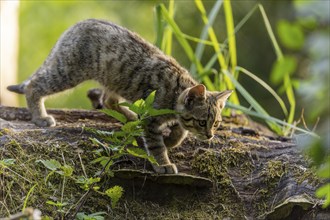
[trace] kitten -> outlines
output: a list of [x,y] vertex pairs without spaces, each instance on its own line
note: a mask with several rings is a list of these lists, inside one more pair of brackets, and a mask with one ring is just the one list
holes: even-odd
[[[25,94],[28,107],[32,115],[32,121],[39,127],[52,126],[56,124],[54,118],[46,113],[44,102],[44,97],[73,87],[87,80],[97,80],[104,88],[104,105],[119,111],[126,115],[128,119],[132,120],[136,117],[133,113],[117,104],[122,99],[133,102],[139,99],[147,97],[151,91],[157,90],[155,97],[154,107],[158,109],[175,109],[180,114],[166,115],[150,118],[145,127],[144,138],[147,152],[155,157],[159,165],[153,165],[154,170],[158,173],[177,173],[177,167],[168,159],[167,148],[174,147],[181,143],[189,131],[198,138],[202,140],[210,140],[221,121],[221,112],[232,91],[214,92],[207,91],[204,85],[197,83],[189,74],[187,70],[183,68],[172,58],[165,55],[157,48],[144,40],[136,34],[120,26],[101,20],[90,19],[78,23],[63,33],[40,68],[28,79],[21,84],[9,86],[8,90],[18,93]],[[170,127],[171,131],[168,136],[163,136],[162,132],[165,127]]]

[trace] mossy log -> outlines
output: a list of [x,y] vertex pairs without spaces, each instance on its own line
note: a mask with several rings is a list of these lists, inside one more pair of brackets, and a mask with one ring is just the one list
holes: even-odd
[[[91,213],[102,211],[107,213],[105,219],[269,219],[330,219],[330,211],[321,209],[322,201],[315,198],[314,193],[320,182],[301,150],[293,139],[278,137],[262,126],[241,115],[237,115],[224,119],[223,124],[217,132],[215,138],[209,143],[201,142],[190,136],[183,142],[182,146],[170,150],[170,159],[178,165],[179,175],[161,175],[153,173],[150,165],[147,161],[127,156],[119,159],[113,167],[113,174],[103,178],[101,188],[117,185],[124,186],[125,192],[116,209],[110,209],[110,199],[92,192],[80,212]],[[74,181],[67,180],[64,190],[61,194],[61,181],[54,175],[48,177],[49,171],[35,161],[42,159],[54,159],[73,166],[75,175],[93,176],[100,168],[90,162],[95,158],[96,147],[89,139],[95,135],[84,128],[89,127],[108,131],[120,128],[121,124],[97,111],[77,110],[47,110],[57,121],[57,126],[50,128],[38,128],[29,121],[31,117],[26,109],[0,106],[0,217],[21,211],[23,200],[28,197],[26,205],[42,210],[42,214],[56,219],[64,215],[68,216],[85,192],[76,185]],[[49,200],[55,201],[64,200],[72,205],[59,211],[44,202]],[[15,164],[1,166],[1,161],[14,158]],[[38,185],[37,189],[31,190],[34,185]]]

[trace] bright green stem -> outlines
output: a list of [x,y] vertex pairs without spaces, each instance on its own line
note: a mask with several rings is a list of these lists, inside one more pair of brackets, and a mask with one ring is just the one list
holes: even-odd
[[[288,73],[285,73],[284,81],[284,85],[286,89],[286,93],[290,106],[289,115],[287,119],[287,122],[291,124],[293,123],[294,119],[296,104],[294,92],[292,85],[291,80]],[[271,27],[269,20],[262,5],[258,4],[259,8],[263,18],[267,31],[269,35],[277,56],[278,61],[279,60],[283,59],[283,54],[278,44],[274,34]],[[287,132],[288,131],[284,132],[287,133]]]
[[[187,40],[186,40],[184,35],[178,26],[172,18],[167,10],[164,5],[160,5],[160,6],[162,10],[162,14],[167,23],[171,26],[172,30],[178,41],[184,50],[190,61],[195,63],[197,68],[198,72],[204,72],[204,69],[202,65],[199,60],[195,57],[194,53],[190,45]],[[215,90],[215,88],[212,82],[209,78],[208,76],[203,76],[203,80],[206,86],[211,90]]]

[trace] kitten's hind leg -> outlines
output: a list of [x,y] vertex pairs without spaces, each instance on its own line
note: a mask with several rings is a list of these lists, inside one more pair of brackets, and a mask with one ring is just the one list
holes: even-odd
[[107,108],[115,110],[123,114],[124,114],[128,121],[133,121],[137,119],[137,115],[126,107],[118,105],[121,102],[125,101],[122,97],[113,92],[107,92],[104,96],[104,106]]
[[40,127],[51,127],[56,125],[55,119],[51,116],[47,114],[46,110],[44,105],[43,94],[38,87],[34,87],[34,83],[31,83],[26,87],[25,92],[28,107],[32,115],[32,119],[31,121]]
[[75,73],[67,71],[59,72],[54,62],[54,66],[41,67],[31,78],[29,82],[26,86],[24,91],[26,98],[28,107],[32,115],[32,120],[37,126],[42,127],[51,127],[57,125],[53,117],[47,114],[44,104],[44,97],[72,88],[79,84],[85,80],[85,78],[81,76],[75,75]]

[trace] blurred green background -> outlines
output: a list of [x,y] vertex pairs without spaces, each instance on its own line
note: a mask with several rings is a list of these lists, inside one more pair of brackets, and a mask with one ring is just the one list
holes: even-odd
[[[329,114],[329,1],[262,1],[251,0],[247,1],[231,1],[235,25],[259,3],[263,4],[266,12],[276,36],[284,53],[294,59],[294,68],[291,74],[297,97],[296,119],[298,119],[303,108],[305,109],[305,118],[310,126],[317,121],[317,117],[326,118]],[[44,61],[52,47],[63,32],[78,21],[89,18],[99,18],[114,22],[136,32],[148,41],[155,43],[156,39],[155,16],[155,6],[161,2],[168,6],[168,1],[147,0],[143,1],[99,1],[20,1],[20,32],[19,69],[18,78],[20,82],[29,77]],[[239,30],[236,35],[238,64],[247,69],[271,85],[285,99],[284,88],[271,76],[276,59],[276,55],[268,35],[260,13],[256,10]],[[183,32],[191,36],[199,37],[203,27],[203,22],[194,1],[178,0],[175,3],[175,20]],[[61,93],[47,99],[45,106],[55,108],[92,108],[85,94],[89,88],[98,86],[93,82],[87,82],[72,90]],[[270,114],[280,119],[285,118],[274,98],[253,80],[241,75],[238,80]],[[224,41],[226,37],[226,26],[223,8],[219,13],[213,26],[220,42]],[[172,54],[180,64],[189,69],[190,62],[180,46],[173,37],[173,50]],[[201,61],[204,65],[214,55],[214,49],[207,46]],[[208,13],[216,1],[203,1]],[[20,105],[25,106],[24,96],[20,96]],[[248,107],[247,103],[239,95],[241,104]],[[196,42],[190,42],[192,48],[196,46]]]
[[[154,38],[153,8],[157,1],[20,1],[20,31],[19,70],[18,77],[19,81],[23,81],[37,69],[43,62],[62,33],[71,26],[82,20],[90,18],[97,18],[112,21],[128,28],[134,31],[142,34],[144,38],[152,42]],[[88,89],[99,86],[93,82],[86,82],[73,89],[55,95],[47,99],[45,106],[55,108],[92,108],[86,96]],[[20,104],[25,106],[25,101],[24,97],[20,97]]]

